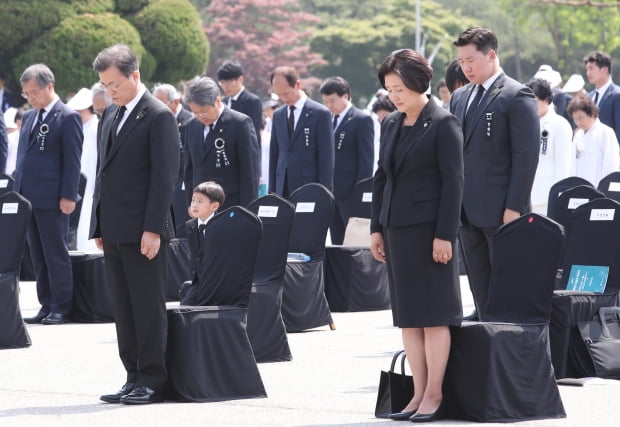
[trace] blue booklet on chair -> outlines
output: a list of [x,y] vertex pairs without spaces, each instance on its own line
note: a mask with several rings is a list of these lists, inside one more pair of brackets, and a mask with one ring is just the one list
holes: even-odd
[[567,285],[566,290],[571,290],[588,292],[603,293],[605,289],[609,273],[609,266],[596,266],[572,265]]

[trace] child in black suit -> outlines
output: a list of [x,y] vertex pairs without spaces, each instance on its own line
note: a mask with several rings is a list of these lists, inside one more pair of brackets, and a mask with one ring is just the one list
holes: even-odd
[[192,280],[183,283],[180,289],[180,299],[181,305],[200,305],[196,303],[196,289],[201,282],[200,277],[203,273],[203,255],[202,251],[204,236],[204,229],[206,225],[223,203],[225,198],[225,194],[223,189],[220,185],[213,181],[208,181],[197,185],[193,190],[192,200],[189,209],[189,213],[192,218],[185,223],[190,249],[190,264],[192,271]]

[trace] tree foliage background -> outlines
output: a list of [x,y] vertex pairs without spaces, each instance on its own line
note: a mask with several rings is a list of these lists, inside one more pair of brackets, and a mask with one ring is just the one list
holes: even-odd
[[[359,105],[379,88],[375,72],[381,60],[394,49],[415,47],[415,0],[168,0],[32,0],[26,1],[0,0],[0,69],[8,74],[8,83],[19,91],[16,81],[24,67],[34,62],[47,62],[57,75],[59,91],[66,91],[89,85],[97,78],[91,70],[92,61],[99,49],[120,41],[131,45],[140,56],[143,79],[147,81],[166,81],[174,84],[205,72],[214,78],[217,67],[226,60],[235,59],[244,65],[246,86],[262,96],[269,95],[269,74],[277,65],[291,65],[297,68],[310,89],[327,76],[340,75],[351,82],[354,99]],[[620,59],[620,9],[616,0],[597,0],[598,7],[589,4],[578,6],[567,0],[421,0],[422,53],[431,58],[434,71],[433,88],[444,73],[447,63],[457,55],[452,42],[462,30],[472,25],[488,26],[498,34],[501,65],[508,74],[523,82],[529,80],[541,64],[548,64],[560,71],[565,80],[573,73],[584,73],[583,57],[593,50],[602,50]],[[620,81],[620,65],[612,69],[616,81]]]
[[92,62],[99,51],[108,46],[118,43],[128,44],[136,53],[141,60],[141,74],[143,81],[166,81],[174,84],[203,72],[208,62],[209,45],[201,26],[200,15],[188,0],[34,0],[23,2],[0,0],[0,68],[7,76],[7,84],[19,93],[19,76],[28,65],[41,62],[47,64],[54,72],[56,79],[56,89],[60,95],[74,91],[82,87],[89,87],[98,79],[92,68]]

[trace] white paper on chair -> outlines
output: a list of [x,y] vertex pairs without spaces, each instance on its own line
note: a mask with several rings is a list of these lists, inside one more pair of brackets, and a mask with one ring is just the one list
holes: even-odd
[[568,204],[568,209],[575,209],[584,204],[589,202],[589,199],[585,198],[570,198]]
[[0,188],[7,188],[8,186],[9,180],[7,179],[0,179]]
[[611,192],[620,192],[620,182],[610,182],[609,184],[608,191]]
[[372,201],[372,192],[364,192],[362,195],[362,202],[367,203],[373,202]]
[[315,202],[298,202],[296,205],[296,213],[313,213],[315,210]]
[[615,209],[591,209],[590,221],[613,221],[614,219],[615,213]]
[[18,212],[18,208],[19,204],[17,203],[3,203],[2,205],[2,209],[1,214],[17,214]]
[[269,218],[273,218],[277,217],[278,210],[278,206],[269,206],[261,205],[260,207],[259,205],[258,216],[261,217]]

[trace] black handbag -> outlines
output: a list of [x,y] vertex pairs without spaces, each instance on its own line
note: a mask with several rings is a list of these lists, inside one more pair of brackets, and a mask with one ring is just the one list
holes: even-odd
[[[413,385],[412,376],[405,374],[405,362],[406,356],[403,349],[393,356],[389,372],[381,371],[375,413],[376,418],[388,418],[389,414],[401,411],[409,402],[413,396]],[[400,369],[400,373],[395,372],[396,363],[399,357],[401,358]]]
[[620,307],[602,307],[599,311],[599,318],[591,321],[584,321],[578,322],[579,332],[583,340],[589,355],[593,363],[596,376],[602,378],[609,378],[620,379],[620,320],[617,318],[610,320],[606,317],[611,314],[620,314]]

